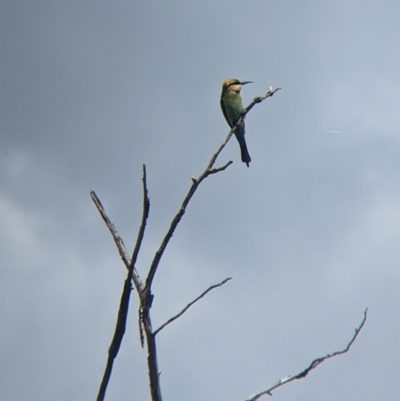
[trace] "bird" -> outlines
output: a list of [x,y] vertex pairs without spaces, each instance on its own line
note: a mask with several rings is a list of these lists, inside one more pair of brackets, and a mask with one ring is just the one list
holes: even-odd
[[[223,114],[228,124],[232,129],[240,117],[243,110],[243,105],[240,93],[242,86],[253,81],[239,81],[238,79],[230,78],[223,81],[220,103]],[[245,139],[245,125],[243,121],[235,131],[235,135],[239,143],[241,152],[241,161],[249,167],[249,163],[252,161],[248,151]]]

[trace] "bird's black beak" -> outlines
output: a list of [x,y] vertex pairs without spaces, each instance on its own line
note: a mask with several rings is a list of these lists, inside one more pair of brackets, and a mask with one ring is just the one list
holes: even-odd
[[253,83],[253,81],[244,81],[239,84],[243,85],[248,84],[250,83]]

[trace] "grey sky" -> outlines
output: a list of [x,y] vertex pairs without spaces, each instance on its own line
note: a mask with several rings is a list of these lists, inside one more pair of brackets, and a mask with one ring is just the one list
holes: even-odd
[[[368,322],[348,355],[324,363],[306,379],[274,392],[276,400],[397,400],[400,388],[396,375],[399,362],[400,248],[400,29],[400,3],[396,1],[207,1],[197,2],[95,1],[17,1],[3,3],[0,18],[0,355],[0,399],[5,400],[95,400],[109,345],[125,273],[109,234],[89,198],[89,190],[95,190],[128,247],[132,248],[141,212],[141,165],[146,162],[151,203],[150,219],[138,267],[142,276],[191,182],[189,177],[198,175],[229,130],[218,105],[222,80],[231,77],[255,81],[242,90],[244,103],[278,85],[284,89],[252,110],[246,120],[248,148],[253,160],[248,170],[240,161],[239,147],[233,137],[218,162],[235,161],[225,172],[207,179],[201,186],[171,242],[155,279],[154,325],[159,326],[210,285],[232,276],[234,280],[209,295],[158,337],[162,389],[165,400],[240,400],[307,366],[313,358],[344,348],[369,306]],[[149,399],[145,353],[139,346],[135,293],[128,328],[106,399]]]

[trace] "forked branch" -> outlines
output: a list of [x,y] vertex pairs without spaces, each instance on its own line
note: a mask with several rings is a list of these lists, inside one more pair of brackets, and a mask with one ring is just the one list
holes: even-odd
[[108,355],[106,367],[99,390],[97,401],[103,401],[112,371],[114,361],[118,354],[126,328],[126,323],[128,314],[131,289],[131,282],[133,278],[140,295],[143,290],[143,285],[135,269],[135,265],[142,241],[147,220],[149,213],[150,202],[149,202],[146,179],[146,170],[144,165],[143,167],[143,211],[142,220],[131,261],[128,259],[124,244],[107,215],[100,201],[94,192],[91,192],[91,196],[95,204],[111,232],[125,264],[128,268],[127,276],[125,280],[120,302],[116,326],[111,344],[108,351]]

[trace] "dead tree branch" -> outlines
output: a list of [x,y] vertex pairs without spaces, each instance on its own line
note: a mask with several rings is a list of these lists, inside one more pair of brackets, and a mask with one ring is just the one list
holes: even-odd
[[199,296],[194,300],[187,305],[183,310],[176,315],[171,318],[166,322],[160,326],[157,330],[154,331],[154,335],[156,335],[169,324],[176,320],[177,319],[181,316],[193,305],[202,298],[209,292],[214,289],[220,287],[233,278],[226,278],[226,279],[219,283],[211,286]]
[[126,267],[128,269],[130,264],[130,260],[123,241],[119,235],[114,225],[110,220],[106,213],[102,204],[94,191],[91,191],[90,194],[91,198],[99,212],[111,234],[118,249],[120,256]]
[[146,225],[149,214],[150,208],[150,202],[148,194],[146,168],[143,164],[143,175],[142,179],[143,185],[143,209],[141,225],[138,233],[136,242],[132,256],[131,262],[129,266],[129,270],[131,273],[132,278],[134,278],[135,285],[137,286],[139,291],[139,295],[143,294],[142,293],[144,288],[143,284],[138,275],[137,276],[138,281],[134,276],[137,271],[135,267],[140,248],[143,240]]
[[359,334],[365,323],[367,318],[367,314],[368,308],[364,312],[364,317],[360,325],[355,329],[355,333],[345,349],[341,351],[337,351],[319,358],[313,360],[309,366],[305,369],[299,373],[294,375],[288,376],[279,380],[278,382],[268,389],[258,393],[254,395],[250,398],[244,401],[256,401],[264,395],[268,395],[272,396],[272,391],[292,381],[302,379],[306,377],[310,372],[326,360],[342,354],[347,353]]
[[[91,198],[99,212],[111,234],[113,238],[125,267],[129,270],[131,263],[131,261],[126,250],[125,244],[122,239],[119,235],[114,225],[111,221],[106,213],[104,208],[99,199],[94,191],[91,191],[90,194]],[[143,288],[143,284],[137,271],[135,267],[133,267],[132,276],[136,288]]]
[[102,401],[105,399],[105,395],[111,375],[114,361],[118,354],[126,328],[126,323],[129,306],[129,302],[131,289],[131,279],[127,278],[124,283],[123,291],[121,297],[117,320],[113,338],[110,346],[108,352],[107,364],[105,369],[97,398],[97,401]]

